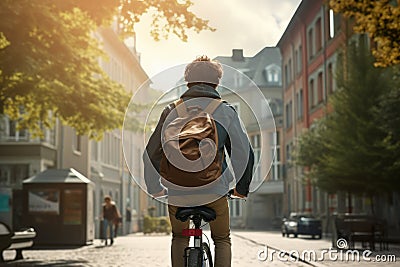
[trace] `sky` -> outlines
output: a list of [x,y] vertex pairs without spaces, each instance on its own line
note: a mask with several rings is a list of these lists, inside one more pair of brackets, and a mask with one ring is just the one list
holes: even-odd
[[183,41],[171,34],[168,40],[154,41],[150,35],[150,16],[143,17],[141,22],[135,25],[136,36],[136,50],[140,53],[141,63],[142,66],[150,78],[155,75],[171,67],[182,64],[186,64],[190,62],[197,56],[202,55],[206,55],[212,58],[219,56],[231,56],[233,49],[243,49],[244,56],[252,57],[266,46],[275,46],[282,35],[301,0],[197,0],[193,0],[194,4],[190,9],[198,16],[209,21],[209,25],[217,29],[215,32],[207,31],[196,33],[192,31],[188,32],[189,37],[187,43]]

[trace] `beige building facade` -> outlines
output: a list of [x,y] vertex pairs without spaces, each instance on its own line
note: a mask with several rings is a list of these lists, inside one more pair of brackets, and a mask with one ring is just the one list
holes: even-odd
[[[119,234],[124,234],[140,230],[139,221],[143,210],[147,209],[146,198],[142,196],[143,192],[132,180],[133,175],[142,176],[141,159],[143,147],[137,146],[139,135],[135,133],[125,133],[130,143],[124,146],[126,154],[131,162],[138,162],[137,168],[133,169],[131,175],[125,163],[122,142],[122,129],[118,129],[105,133],[103,139],[98,142],[91,140],[86,136],[78,136],[73,128],[62,125],[58,120],[54,129],[46,130],[43,138],[32,138],[27,130],[18,131],[14,122],[10,120],[4,115],[0,115],[0,200],[10,200],[11,205],[0,208],[0,220],[16,228],[24,227],[21,223],[22,189],[23,180],[47,169],[54,168],[62,169],[73,168],[91,180],[95,186],[93,194],[93,220],[96,229],[95,234],[98,238],[101,213],[101,205],[105,195],[110,195],[116,203],[120,210],[123,217],[123,224]],[[99,59],[99,64],[112,79],[123,85],[126,90],[133,94],[141,84],[147,81],[148,77],[140,65],[140,58],[134,48],[128,48],[120,39],[114,28],[101,28],[94,35],[102,44],[102,48],[109,59]]]

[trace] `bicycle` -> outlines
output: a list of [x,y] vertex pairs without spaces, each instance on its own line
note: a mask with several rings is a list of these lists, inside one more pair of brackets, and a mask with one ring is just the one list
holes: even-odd
[[[208,238],[205,236],[207,238],[207,242],[203,242],[202,235],[203,237],[202,227],[209,223],[211,221],[215,220],[216,214],[214,210],[208,207],[204,206],[198,206],[196,207],[179,207],[175,215],[176,219],[177,219],[185,223],[188,219],[194,223],[194,228],[184,229],[182,235],[194,238],[194,246],[185,248],[184,254],[185,260],[185,267],[213,267],[213,261]],[[233,189],[227,195],[228,199],[240,199],[240,198],[233,196]],[[200,225],[203,220],[207,224]]]
[[203,242],[202,238],[203,234],[202,232],[201,225],[202,220],[207,223],[216,219],[216,214],[214,210],[208,207],[204,206],[199,206],[197,207],[178,207],[175,217],[182,222],[186,222],[188,219],[193,222],[195,228],[184,229],[181,235],[192,237],[193,235],[194,241],[194,246],[185,248],[184,254],[186,267],[212,267],[213,265],[212,257],[209,242]]

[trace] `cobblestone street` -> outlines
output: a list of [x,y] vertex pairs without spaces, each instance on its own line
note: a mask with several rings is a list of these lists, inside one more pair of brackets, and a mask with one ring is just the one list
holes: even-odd
[[[10,262],[6,262],[5,266],[99,266],[164,266],[162,267],[170,266],[169,253],[170,255],[170,236],[164,235],[144,235],[139,233],[126,236],[118,237],[113,246],[104,246],[100,240],[95,240],[93,244],[88,246],[78,248],[48,249],[36,249],[24,251],[25,260]],[[239,231],[232,234],[232,244],[233,255],[232,266],[236,267],[249,266],[342,266],[349,264],[353,266],[400,266],[399,247],[392,247],[390,252],[386,251],[382,254],[397,254],[397,262],[393,263],[361,262],[349,262],[324,260],[323,262],[313,262],[305,263],[286,258],[286,261],[277,260],[276,253],[273,261],[270,260],[272,256],[271,252],[275,249],[290,251],[295,250],[301,251],[305,249],[319,251],[330,247],[330,240],[312,240],[305,238],[283,238],[278,232],[255,232]],[[264,249],[264,243],[268,248],[268,257],[264,262],[258,259],[259,252]],[[4,253],[6,260],[12,258],[13,252],[8,251]],[[260,256],[266,257],[262,253]],[[205,233],[209,236],[209,232]]]
[[[24,252],[24,260],[6,264],[9,266],[110,266],[171,266],[169,257],[170,253],[170,236],[162,235],[144,235],[140,233],[116,238],[114,246],[104,246],[100,240],[95,240],[94,244],[89,246],[79,248],[59,249],[51,249],[29,250]],[[244,239],[233,235],[232,237],[233,249],[233,266],[267,266],[267,264],[257,260],[257,251],[261,248],[250,241]],[[268,266],[289,266],[278,261],[273,263],[268,262]],[[306,265],[292,263],[290,266],[304,266]],[[6,252],[5,255],[11,257],[12,252]]]

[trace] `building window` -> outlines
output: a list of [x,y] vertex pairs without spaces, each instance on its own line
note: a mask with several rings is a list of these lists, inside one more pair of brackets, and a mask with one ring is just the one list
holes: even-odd
[[288,67],[287,63],[284,67],[285,77],[285,84],[286,90],[289,84],[288,68]]
[[291,161],[292,157],[292,144],[290,143],[286,145],[286,159],[288,162]]
[[273,180],[277,180],[281,179],[281,165],[279,137],[279,133],[278,131],[276,132],[270,133],[270,144],[271,158],[273,158],[273,160],[271,168],[271,179]]
[[291,127],[292,127],[292,111],[293,113],[292,104],[293,106],[292,101],[291,99],[287,105],[286,103],[286,109],[285,107],[286,114],[285,119],[286,117],[286,127],[287,129]]
[[275,69],[269,69],[267,73],[268,73],[268,82],[271,83],[277,83],[279,82],[278,73]]
[[22,186],[22,184],[23,180],[29,177],[29,165],[27,164],[0,164],[0,185],[5,186]]
[[267,99],[268,103],[269,106],[272,113],[271,115],[269,111],[269,110],[261,106],[260,105],[261,110],[262,118],[266,118],[270,116],[276,114],[274,115],[278,114],[277,104],[274,100],[270,99]]
[[51,145],[55,145],[56,143],[55,127],[52,129],[42,127],[42,128],[44,132],[44,138],[42,138],[42,141],[47,143]]
[[285,123],[286,121],[285,125],[288,130],[289,126],[289,104],[286,104],[285,107]]
[[17,125],[16,121],[7,118],[6,131],[7,140],[14,141],[27,141],[28,137],[27,130],[25,129],[17,129]]
[[302,46],[300,45],[298,50],[297,65],[297,73],[299,74],[302,70]]
[[119,167],[121,158],[121,140],[119,136],[112,132],[108,132],[110,133],[105,133],[103,139],[99,144],[98,150],[99,149],[98,155],[102,157],[98,160],[104,163],[115,167]]
[[269,138],[269,143],[274,145],[275,147],[275,145],[279,146],[280,143],[279,132],[277,131],[278,132],[270,133]]
[[77,134],[75,130],[73,132],[73,150],[77,152],[81,152],[81,136]]
[[281,83],[280,81],[281,69],[280,67],[274,64],[267,66],[264,71],[265,75],[265,77],[268,83],[273,84],[280,85]]
[[268,72],[267,75],[267,81],[269,82],[273,82],[273,71],[272,70]]
[[308,32],[308,49],[309,59],[310,61],[313,57],[314,53],[313,43],[314,45],[313,36],[313,29],[311,28]]
[[279,75],[278,71],[275,70],[273,73],[273,82],[275,83],[279,83]]
[[329,37],[332,38],[333,38],[335,34],[335,30],[334,15],[334,11],[331,9],[329,9]]
[[318,75],[318,83],[317,87],[318,86],[317,90],[318,94],[318,103],[321,103],[323,100],[323,82],[322,73],[321,71]]
[[297,119],[301,120],[303,117],[303,91],[301,88],[297,94]]
[[288,66],[288,77],[289,83],[291,83],[293,79],[292,74],[292,61],[293,60],[289,59]]
[[5,186],[9,186],[10,184],[10,170],[8,166],[6,165],[0,165],[0,185]]
[[316,22],[315,31],[315,44],[316,52],[320,51],[322,48],[322,31],[321,22],[321,18],[318,18]]
[[331,8],[329,11],[329,36],[330,38],[334,38],[334,37],[341,27],[341,15],[338,13],[334,13],[334,12]]
[[253,170],[253,180],[258,181],[260,181],[262,177],[261,176],[261,165],[260,161],[261,147],[261,142],[260,138],[261,138],[260,134],[255,134],[257,135],[253,135],[250,137],[250,141],[253,149],[254,155],[254,162],[255,160],[254,168],[257,168]]
[[315,80],[311,79],[309,85],[309,107],[312,108],[316,105],[315,103],[316,95],[315,97],[314,86],[314,81]]

